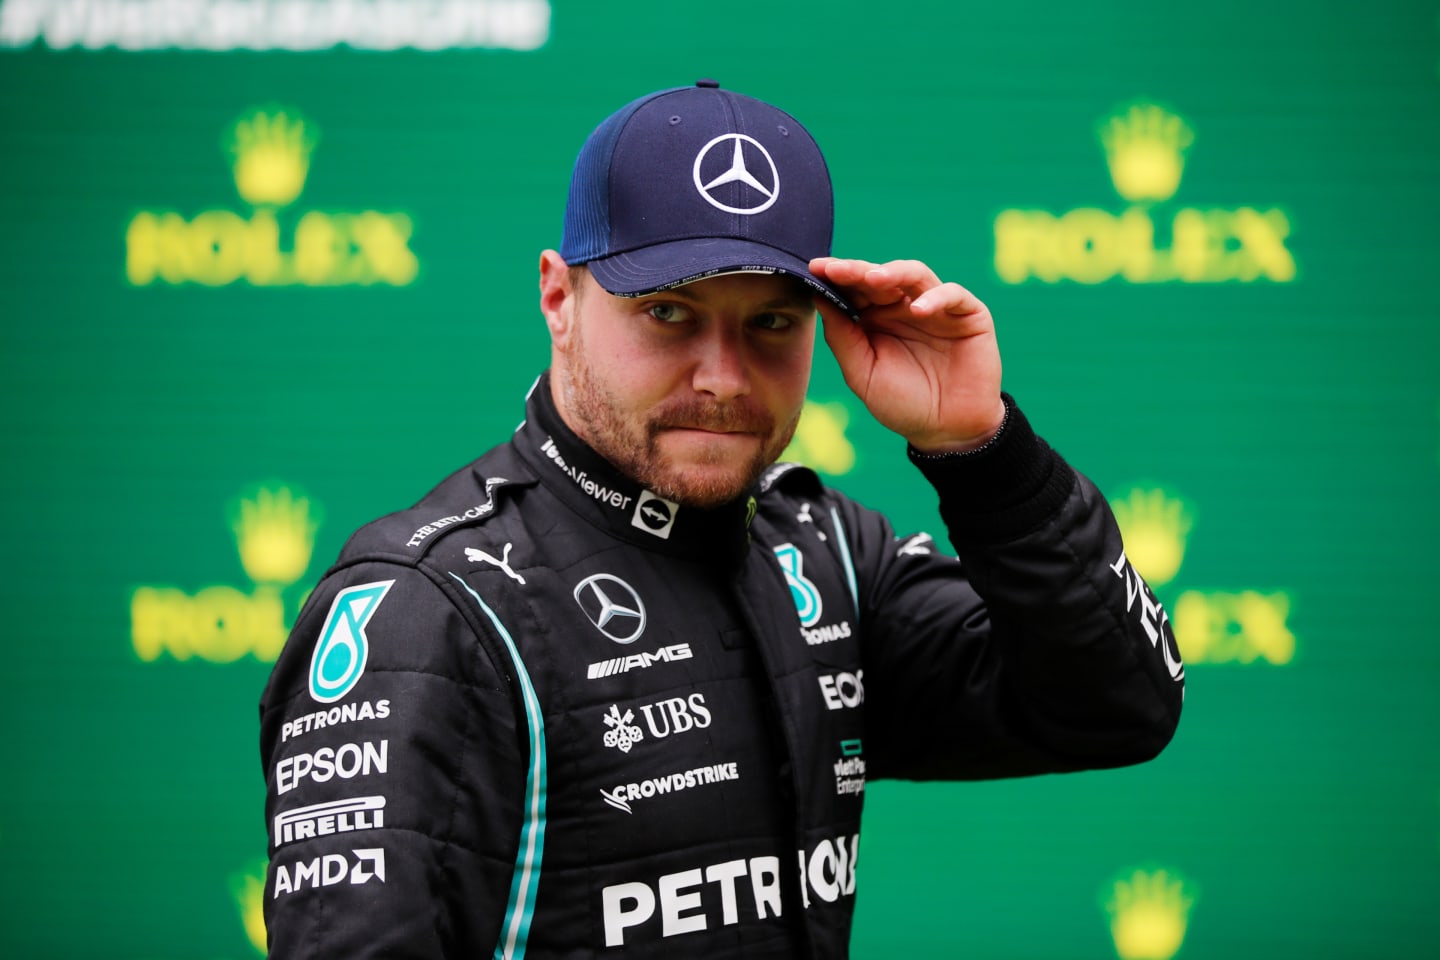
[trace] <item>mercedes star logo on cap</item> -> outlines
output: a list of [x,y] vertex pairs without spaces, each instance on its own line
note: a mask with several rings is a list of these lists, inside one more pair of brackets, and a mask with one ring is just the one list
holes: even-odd
[[[694,162],[693,177],[696,188],[707,202],[723,211],[745,215],[760,213],[774,204],[778,198],[779,186],[778,171],[769,153],[757,140],[744,134],[730,133],[714,138],[701,149]],[[733,145],[728,168],[707,181],[702,178],[702,166],[711,151],[725,151],[726,144]],[[748,188],[741,193],[753,201],[748,206],[734,206],[721,202],[711,192],[734,181]],[[762,158],[768,169],[769,188],[756,177],[746,163],[747,152],[755,159]],[[756,170],[764,177],[765,169],[757,165]]]

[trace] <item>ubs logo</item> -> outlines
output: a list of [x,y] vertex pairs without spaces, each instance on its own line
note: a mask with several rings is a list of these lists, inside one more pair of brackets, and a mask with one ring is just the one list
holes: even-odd
[[628,583],[613,575],[601,573],[586,578],[575,587],[573,595],[577,603],[590,621],[601,633],[616,643],[627,644],[634,642],[644,631],[647,619],[644,604],[636,592]]
[[[692,171],[695,188],[709,204],[725,212],[747,215],[763,212],[775,203],[779,194],[778,171],[768,151],[755,139],[744,134],[730,133],[711,139],[697,154]],[[730,182],[744,186],[727,192],[723,195],[740,206],[727,203],[718,198],[716,191]],[[717,175],[709,176],[720,164],[712,159],[707,167],[706,159],[713,152],[721,162],[728,156],[728,166]]]

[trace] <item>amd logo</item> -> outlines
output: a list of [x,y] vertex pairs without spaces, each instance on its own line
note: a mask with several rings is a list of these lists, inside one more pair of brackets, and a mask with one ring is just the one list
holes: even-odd
[[354,861],[341,854],[330,854],[289,865],[277,865],[272,899],[278,899],[281,894],[290,894],[308,888],[331,886],[347,882],[353,885],[361,885],[373,880],[385,883],[385,852],[383,848],[351,849],[350,854]]

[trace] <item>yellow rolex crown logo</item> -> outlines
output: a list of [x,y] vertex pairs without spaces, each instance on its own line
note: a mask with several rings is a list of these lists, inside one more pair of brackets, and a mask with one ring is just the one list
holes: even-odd
[[842,475],[849,472],[855,465],[855,449],[845,435],[849,420],[849,411],[843,402],[822,403],[806,399],[792,442],[781,455],[781,459],[798,462],[818,471],[833,475]]
[[286,586],[298,580],[309,566],[318,522],[318,509],[313,508],[309,500],[285,487],[259,487],[252,495],[241,498],[232,516],[232,522],[242,565],[254,583]]
[[234,897],[247,938],[261,956],[267,952],[267,932],[263,913],[265,876],[267,871],[267,861],[259,860],[250,866],[246,872],[235,874],[230,879],[231,891]]
[[228,144],[233,160],[233,172],[237,190],[242,198],[254,206],[284,207],[295,200],[303,190],[308,172],[310,154],[314,148],[317,137],[298,114],[280,109],[254,109],[244,116],[234,126]]
[[1194,139],[1193,132],[1180,117],[1153,103],[1138,102],[1118,109],[1101,123],[1100,136],[1112,180],[1118,193],[1131,202],[1167,201],[1177,191],[1183,174],[1185,154]]
[[1116,881],[1106,909],[1111,918],[1111,931],[1117,954],[1122,960],[1170,960],[1180,948],[1187,930],[1189,913],[1193,903],[1193,895],[1186,889],[1182,880],[1161,869],[1153,872],[1137,870],[1128,878]]
[[1193,525],[1193,515],[1183,500],[1169,496],[1163,489],[1143,489],[1136,486],[1125,498],[1110,502],[1121,532],[1127,556],[1138,572],[1153,586],[1163,585],[1171,581],[1178,572],[1183,561],[1188,537]]

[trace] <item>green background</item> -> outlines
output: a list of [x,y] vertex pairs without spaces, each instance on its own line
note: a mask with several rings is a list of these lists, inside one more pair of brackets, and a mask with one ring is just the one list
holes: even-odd
[[[647,91],[707,77],[788,108],[826,149],[837,191],[836,253],[875,259],[916,257],[977,292],[996,315],[1010,388],[1040,432],[1111,497],[1163,487],[1193,518],[1181,569],[1158,593],[1284,595],[1294,657],[1189,663],[1186,712],[1174,745],[1151,765],[1119,771],[986,784],[869,786],[853,954],[860,957],[1114,958],[1107,907],[1116,879],[1163,868],[1193,902],[1181,958],[1432,956],[1440,945],[1440,658],[1433,610],[1440,468],[1440,126],[1440,2],[1242,4],[861,2],[692,4],[553,0],[550,39],[537,50],[234,52],[0,49],[0,524],[6,685],[0,703],[6,739],[0,818],[0,954],[19,957],[234,958],[251,957],[234,884],[265,855],[256,707],[268,662],[139,657],[131,640],[130,597],[141,586],[252,591],[227,518],[257,483],[303,491],[322,513],[306,578],[284,591],[286,620],[356,525],[414,501],[442,476],[509,434],[548,345],[534,302],[538,251],[557,244],[570,165],[587,131],[614,108]],[[1152,206],[1157,223],[1183,207],[1283,209],[1298,273],[1293,283],[1003,283],[995,269],[994,221],[1003,209],[1122,209],[1096,129],[1117,107],[1139,99],[1166,105],[1196,133],[1177,195]],[[303,194],[278,216],[291,230],[303,210],[405,212],[421,274],[407,287],[128,284],[125,229],[139,211],[252,213],[236,190],[223,141],[239,117],[271,103],[295,110],[319,136]],[[903,461],[900,445],[849,401],[855,467],[835,482],[907,529],[939,530],[931,494]],[[819,356],[810,396],[826,403],[847,398],[833,364]]]

